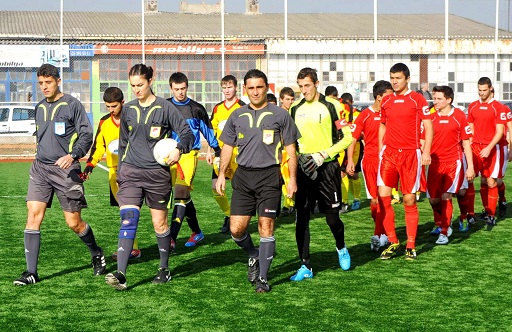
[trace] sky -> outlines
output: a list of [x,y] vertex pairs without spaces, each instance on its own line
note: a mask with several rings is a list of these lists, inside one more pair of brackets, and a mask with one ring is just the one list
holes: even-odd
[[[373,13],[373,0],[288,0],[288,13],[323,13],[328,12],[351,13]],[[490,25],[495,27],[496,9],[496,0],[449,0],[449,13],[467,18]],[[378,0],[378,13],[390,14],[444,13],[445,0]],[[89,11],[93,7],[95,11],[116,12],[121,8],[125,12],[136,12],[141,10],[141,0],[64,0],[64,11]],[[0,0],[0,10],[11,10],[60,11],[61,0]],[[511,4],[512,0],[499,0],[499,15],[498,19],[500,28],[506,30],[512,30]],[[259,0],[261,13],[282,13],[284,9],[284,0]],[[241,13],[245,11],[245,0],[225,0],[225,9],[227,13]],[[179,0],[158,0],[158,7],[160,11],[175,12],[179,10]],[[210,4],[220,2],[220,0],[188,0],[188,2],[198,4],[203,1]],[[358,22],[350,22],[351,25]]]

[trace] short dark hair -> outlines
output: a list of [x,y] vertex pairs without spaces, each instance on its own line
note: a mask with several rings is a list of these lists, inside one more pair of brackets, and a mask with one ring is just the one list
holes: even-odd
[[478,85],[488,85],[486,86],[491,87],[492,85],[492,80],[491,82],[490,78],[486,77],[481,77],[478,81]]
[[306,79],[304,78],[309,77],[314,83],[318,82],[318,78],[316,70],[309,67],[305,67],[300,70],[297,76],[297,80],[302,79]]
[[247,80],[253,78],[261,78],[263,79],[266,86],[268,86],[268,80],[266,74],[260,70],[256,69],[251,69],[245,74],[244,79],[244,85],[247,84]]
[[129,72],[129,77],[134,76],[142,76],[148,81],[152,79],[153,77],[153,70],[151,66],[147,66],[144,64],[137,64],[133,66],[132,67]]
[[346,92],[347,93],[343,93],[340,97],[342,100],[347,102],[351,104],[354,102],[353,97],[350,93]]
[[330,96],[335,95],[337,98],[338,94],[338,91],[336,87],[334,86],[327,86],[325,90],[325,96]]
[[435,93],[436,92],[442,92],[447,99],[451,99],[450,105],[451,103],[452,105],[454,98],[454,93],[452,88],[448,86],[444,85],[440,86],[435,86],[432,91]]
[[285,88],[282,88],[279,95],[280,99],[284,99],[285,96],[289,96],[295,98],[295,94],[292,88],[288,87],[283,87]]
[[382,80],[380,80],[376,82],[373,87],[373,96],[375,100],[378,97],[376,96],[381,96],[388,90],[393,90],[391,83],[388,81]]
[[270,103],[275,103],[277,106],[277,100],[276,96],[272,93],[267,93],[267,101]]
[[187,88],[188,86],[188,79],[186,75],[184,73],[180,72],[176,72],[172,74],[169,79],[169,84],[171,87],[173,83],[177,84],[186,83]]
[[222,83],[226,83],[233,82],[234,86],[236,87],[238,83],[236,77],[232,75],[227,75],[223,77],[221,81],[221,86],[222,84]]
[[117,87],[110,87],[105,90],[103,97],[104,102],[110,102],[108,103],[117,102],[121,102],[124,100],[124,96],[122,91]]
[[60,78],[60,76],[58,68],[50,64],[46,63],[47,64],[44,64],[38,69],[37,74],[38,78],[39,76],[48,77],[52,77],[56,79],[56,80]]
[[395,63],[390,69],[390,73],[397,73],[402,72],[406,78],[409,78],[410,76],[410,71],[408,67],[408,66],[403,63]]

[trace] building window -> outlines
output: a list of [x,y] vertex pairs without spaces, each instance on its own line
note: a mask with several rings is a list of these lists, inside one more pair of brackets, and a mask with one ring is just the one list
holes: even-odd
[[330,63],[329,70],[332,71],[336,71],[336,63],[335,61],[331,61]]

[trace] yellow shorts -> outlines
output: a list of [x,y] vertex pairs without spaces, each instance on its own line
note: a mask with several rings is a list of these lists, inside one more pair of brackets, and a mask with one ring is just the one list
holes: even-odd
[[179,162],[171,167],[171,173],[174,185],[180,185],[189,187],[193,189],[192,183],[196,172],[199,150],[193,150],[186,154],[182,154],[180,158]]

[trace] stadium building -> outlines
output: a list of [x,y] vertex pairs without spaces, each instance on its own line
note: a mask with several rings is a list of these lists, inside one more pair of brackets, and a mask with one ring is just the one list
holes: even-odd
[[[245,14],[224,14],[224,39],[222,33],[220,9],[213,5],[189,5],[182,0],[180,12],[159,12],[155,1],[151,1],[145,13],[64,12],[61,48],[60,12],[0,11],[0,102],[6,103],[36,101],[42,98],[37,85],[36,68],[47,61],[63,68],[64,91],[79,98],[94,119],[99,119],[103,91],[110,86],[118,86],[125,92],[127,101],[132,98],[127,79],[130,66],[141,62],[144,54],[145,63],[155,68],[154,92],[163,97],[170,97],[168,82],[171,72],[182,71],[190,78],[189,95],[205,105],[209,112],[222,97],[219,82],[223,74],[232,74],[241,80],[248,69],[258,68],[267,73],[273,91],[278,93],[283,86],[290,86],[298,92],[295,80],[297,72],[306,66],[318,69],[322,92],[327,85],[334,85],[342,92],[351,92],[356,100],[372,100],[371,90],[374,82],[380,79],[389,79],[389,67],[398,61],[408,64],[411,70],[411,89],[418,89],[420,82],[448,84],[455,90],[457,103],[467,103],[477,98],[476,82],[480,76],[487,76],[494,80],[498,98],[512,100],[512,33],[500,30],[496,41],[494,27],[449,14],[448,44],[445,44],[445,14],[378,15],[377,36],[374,40],[374,16],[370,14],[288,14],[287,33],[285,38],[284,14],[260,14],[257,7],[248,6]],[[226,69],[222,73],[222,58]]]

